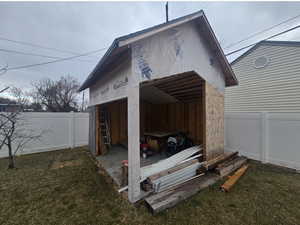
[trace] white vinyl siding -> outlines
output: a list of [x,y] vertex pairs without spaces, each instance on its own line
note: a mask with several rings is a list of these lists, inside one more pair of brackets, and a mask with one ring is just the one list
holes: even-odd
[[[226,88],[225,93],[225,111],[230,112],[256,112],[260,111],[279,112],[300,112],[300,46],[288,46],[270,45],[269,44],[260,46],[234,63],[232,67],[239,81],[239,85]],[[270,60],[266,67],[257,69],[255,68],[254,61],[261,56],[265,56]]]

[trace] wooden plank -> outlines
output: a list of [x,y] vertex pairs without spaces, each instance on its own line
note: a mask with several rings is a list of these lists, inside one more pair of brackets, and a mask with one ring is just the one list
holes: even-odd
[[199,97],[203,96],[201,94],[201,90],[196,90],[198,91],[191,92],[187,92],[183,93],[173,94],[172,96],[176,98],[183,97],[187,97],[194,96]]
[[236,171],[234,175],[229,177],[229,178],[221,187],[222,190],[228,192],[232,187],[246,171],[248,167],[248,165],[244,165],[244,166],[240,168],[240,169]]
[[123,143],[125,140],[127,143],[127,100],[122,100],[120,103],[120,143]]
[[194,140],[195,144],[201,144],[203,143],[202,138],[202,127],[203,123],[202,119],[203,119],[202,115],[201,98],[199,99],[198,100],[196,104],[196,119],[195,123],[196,127],[196,140]]
[[225,163],[220,167],[216,168],[216,170],[221,177],[224,177],[228,175],[239,168],[247,162],[247,158],[243,157],[238,157],[231,160],[223,162]]
[[201,86],[201,79],[193,78],[195,79],[189,79],[185,81],[180,82],[182,83],[174,82],[171,83],[167,86],[162,86],[164,87],[157,85],[156,87],[160,88],[158,89],[163,89],[165,91],[171,91],[181,89],[185,89],[197,87]]
[[192,180],[184,184],[168,190],[159,193],[151,196],[145,199],[146,202],[150,207],[153,213],[157,213],[174,206],[180,202],[192,196],[201,190],[208,187],[212,185],[220,179],[220,177],[214,174],[208,174]]
[[172,91],[164,91],[170,95],[173,95],[182,93],[197,92],[201,93],[201,87],[193,87],[195,88],[185,89],[180,89]]
[[189,77],[193,77],[198,76],[193,72],[186,72],[184,73],[173,75],[166,77],[162,78],[154,79],[150,81],[145,81],[142,83],[141,84],[142,88],[144,86],[153,85],[155,86],[159,84],[164,84],[171,83],[173,81],[177,81],[179,78],[184,80],[185,79]]
[[170,76],[169,77],[161,78],[158,80],[150,83],[152,84],[152,85],[161,87],[165,87],[171,84],[172,83],[180,82],[185,81],[190,79],[194,79],[198,76],[196,74],[187,72],[188,73],[184,73]]
[[205,162],[204,166],[209,170],[216,168],[218,165],[235,156],[239,153],[237,152],[226,152],[210,160]]

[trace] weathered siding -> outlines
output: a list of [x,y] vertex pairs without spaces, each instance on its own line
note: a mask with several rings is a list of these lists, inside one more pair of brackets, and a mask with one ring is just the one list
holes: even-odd
[[[232,65],[233,69],[239,81],[239,86],[230,87],[226,88],[225,95],[225,110],[229,112],[252,112],[259,111],[282,112],[300,112],[300,46],[288,46],[262,45]],[[258,69],[254,68],[254,60],[261,56],[265,56],[270,60],[266,67]]]

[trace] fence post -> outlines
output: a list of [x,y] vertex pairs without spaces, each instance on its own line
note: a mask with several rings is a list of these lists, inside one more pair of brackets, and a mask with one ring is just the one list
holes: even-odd
[[268,157],[269,155],[269,126],[268,113],[266,112],[261,112],[261,125],[262,130],[260,131],[262,132],[261,139],[262,137],[261,146],[261,161],[264,163],[268,163],[269,161]]
[[72,150],[75,146],[75,114],[72,110],[69,114],[69,146]]

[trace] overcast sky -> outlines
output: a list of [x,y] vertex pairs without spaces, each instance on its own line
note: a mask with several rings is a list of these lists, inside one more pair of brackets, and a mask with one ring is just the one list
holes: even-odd
[[[54,3],[40,3],[36,2],[28,3],[0,2],[0,38],[5,38],[32,43],[77,53],[83,53],[109,46],[116,37],[161,23],[165,21],[165,2],[111,2],[107,3],[101,2],[79,3],[64,2]],[[240,40],[257,31],[264,29],[289,18],[300,14],[300,2],[268,2],[264,3],[252,2],[169,2],[169,17],[172,19],[203,9],[220,42],[223,47]],[[46,77],[57,79],[63,75],[71,75],[77,77],[79,81],[83,82],[105,51],[79,59],[25,69],[10,71],[0,76],[0,89],[8,85],[12,85],[23,88],[29,88],[31,82]],[[54,60],[35,56],[27,56],[0,52],[0,66],[8,65],[8,67],[12,67],[49,61]],[[0,40],[0,49],[12,50],[58,57],[69,57],[71,54],[31,47]],[[225,51],[227,52],[256,41],[282,30],[300,23],[300,17],[269,32],[259,36]],[[293,40],[300,41],[300,29],[275,39],[279,40]]]

